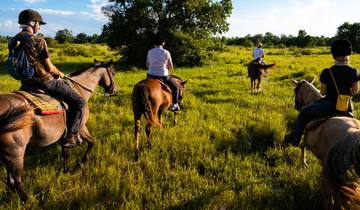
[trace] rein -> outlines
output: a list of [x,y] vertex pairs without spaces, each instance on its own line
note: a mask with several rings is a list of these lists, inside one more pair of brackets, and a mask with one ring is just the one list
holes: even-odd
[[79,82],[69,77],[65,76],[64,77],[74,83],[75,83],[87,91],[91,93],[93,92],[91,89],[85,86]]

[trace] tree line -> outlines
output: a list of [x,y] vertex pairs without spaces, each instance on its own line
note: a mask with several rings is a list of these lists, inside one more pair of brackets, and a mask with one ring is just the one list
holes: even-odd
[[316,36],[312,36],[307,34],[305,30],[299,30],[297,36],[287,35],[282,34],[280,37],[275,35],[270,32],[264,33],[266,34],[247,35],[244,37],[231,37],[233,38],[222,37],[223,42],[228,45],[239,45],[249,47],[255,46],[258,42],[262,42],[265,46],[272,47],[289,47],[294,46],[303,48],[305,47],[330,46],[335,39],[342,38],[349,40],[352,43],[353,51],[359,53],[360,51],[360,23],[356,23],[350,24],[349,22],[345,22],[337,28],[336,34],[334,37]]

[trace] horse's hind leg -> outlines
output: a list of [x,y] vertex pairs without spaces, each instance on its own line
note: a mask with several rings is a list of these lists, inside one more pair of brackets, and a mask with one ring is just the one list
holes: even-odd
[[23,183],[21,178],[23,170],[24,156],[25,148],[20,147],[14,150],[11,155],[8,153],[10,155],[6,155],[1,159],[3,159],[7,169],[8,174],[7,179],[7,184],[9,187],[17,192],[19,196],[22,201],[27,201],[28,197],[24,189]]
[[177,116],[178,112],[174,112],[174,122],[173,123],[175,127],[177,124]]
[[95,140],[91,135],[86,126],[84,126],[81,130],[80,134],[81,138],[85,140],[87,143],[87,149],[84,155],[79,163],[75,166],[74,171],[79,168],[85,163],[88,161],[90,152],[94,146]]
[[152,123],[148,122],[146,128],[147,142],[150,149],[152,145],[150,137],[151,131],[151,124]]
[[135,159],[137,160],[139,157],[140,152],[139,147],[140,134],[141,124],[140,117],[141,119],[141,112],[140,114],[134,113],[134,119],[135,123],[134,128],[135,147]]

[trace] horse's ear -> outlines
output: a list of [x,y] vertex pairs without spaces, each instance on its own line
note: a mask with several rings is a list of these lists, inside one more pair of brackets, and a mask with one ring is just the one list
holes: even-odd
[[313,84],[314,80],[315,82],[316,77],[312,78],[314,79],[308,80],[309,83]]
[[187,80],[183,81],[180,83],[183,87],[187,82]]
[[112,58],[109,62],[108,61],[106,66],[108,66],[108,67],[112,65],[113,64],[113,60]]
[[293,79],[292,81],[295,86],[297,86],[299,83],[299,81]]

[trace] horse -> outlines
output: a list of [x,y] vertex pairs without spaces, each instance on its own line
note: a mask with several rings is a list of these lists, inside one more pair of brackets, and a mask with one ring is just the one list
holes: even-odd
[[[276,64],[263,64],[255,63],[252,61],[247,65],[248,73],[249,78],[250,76],[251,84],[251,94],[255,93],[253,92],[258,92],[260,89],[260,84],[262,79],[266,74],[267,69],[268,69],[274,66]],[[255,87],[255,85],[257,79],[257,83]]]
[[[313,121],[308,124],[305,130],[304,143],[301,147],[301,157],[304,164],[305,162],[304,150],[306,146],[320,161],[323,167],[322,193],[324,198],[324,205],[325,209],[338,209],[342,208],[349,209],[360,209],[360,182],[359,178],[360,172],[360,121],[350,117],[337,115]],[[303,107],[311,104],[322,97],[322,96],[312,83],[305,80],[299,81],[293,80],[295,86],[295,107],[298,111]]]
[[[132,92],[132,110],[133,110],[135,126],[134,125],[135,147],[135,155],[137,160],[140,152],[139,147],[140,132],[141,122],[140,120],[142,115],[144,115],[147,121],[146,129],[147,141],[149,147],[151,148],[151,141],[150,136],[151,130],[151,126],[154,126],[160,128],[162,127],[162,121],[161,117],[163,112],[169,108],[172,103],[172,96],[170,88],[162,82],[156,79],[147,78],[147,79],[141,81],[136,84],[135,85]],[[180,87],[180,91],[179,102],[181,103],[184,93],[186,89],[185,85],[187,81],[183,81],[183,80],[176,76],[170,76],[176,80],[177,85]],[[177,112],[174,112],[174,127],[177,123]]]
[[[26,201],[28,197],[25,191],[22,179],[22,175],[24,162],[24,156],[27,146],[44,147],[52,144],[64,138],[66,127],[65,114],[42,115],[37,115],[32,107],[24,96],[14,92],[12,93],[0,93],[0,158],[5,164],[7,171],[7,179],[6,183],[12,190],[16,191],[22,201]],[[102,86],[105,90],[106,94],[112,96],[116,94],[116,87],[114,81],[115,72],[112,66],[113,61],[105,62],[99,62],[94,59],[94,64],[88,68],[71,74],[69,79],[86,102],[90,99],[92,93],[98,85]],[[88,160],[89,154],[96,140],[91,135],[86,126],[89,115],[89,108],[87,104],[84,109],[84,116],[80,128],[79,134],[82,140],[87,141],[87,149],[79,164],[83,164]],[[63,166],[65,172],[69,171],[67,165],[67,161],[70,155],[69,149],[62,146]]]

